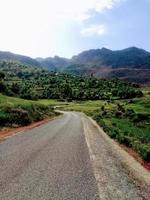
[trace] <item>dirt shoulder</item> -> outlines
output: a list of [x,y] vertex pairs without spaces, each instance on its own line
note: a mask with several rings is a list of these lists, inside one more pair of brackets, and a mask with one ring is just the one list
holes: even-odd
[[122,144],[116,143],[127,152],[138,162],[146,169],[150,172],[150,162],[147,162],[142,159],[138,153],[133,150],[133,149],[126,146]]
[[108,137],[108,135],[99,127],[95,121],[88,117],[87,118],[84,114],[83,118],[84,132],[88,147],[89,147],[89,151],[92,162],[95,175],[98,185],[101,198],[105,200],[106,199],[126,200],[130,199],[135,200],[149,199],[150,189],[150,173],[146,169],[121,147],[114,141]]

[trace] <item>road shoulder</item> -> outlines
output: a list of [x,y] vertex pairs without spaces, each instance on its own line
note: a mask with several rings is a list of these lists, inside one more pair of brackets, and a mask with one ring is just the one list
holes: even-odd
[[[83,114],[82,119],[84,128],[84,132],[87,144],[89,148],[89,151],[92,162],[95,175],[98,184],[100,196],[104,199],[149,199],[150,177],[150,173],[143,167],[132,157],[117,144],[111,139],[108,136],[98,125],[94,120],[87,116]],[[132,191],[131,194],[125,194],[128,190]],[[118,179],[120,175],[120,180]]]

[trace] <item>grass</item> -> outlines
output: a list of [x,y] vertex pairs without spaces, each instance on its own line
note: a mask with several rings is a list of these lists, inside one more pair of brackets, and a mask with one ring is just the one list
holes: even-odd
[[41,103],[36,101],[26,100],[18,98],[10,97],[0,94],[0,128],[7,127],[17,127],[30,124],[30,123],[38,121],[43,119],[49,117],[55,116],[56,114],[53,109],[52,106]]
[[[114,101],[110,102],[104,101],[94,101],[76,102],[72,102],[67,105],[64,105],[62,109],[67,110],[73,110],[85,113],[95,119],[98,123],[105,131],[110,137],[127,146],[133,149],[140,154],[141,157],[146,161],[150,162],[150,88],[144,88],[144,97],[131,100]],[[121,105],[118,109],[118,104]]]
[[36,102],[43,104],[41,105],[50,106],[61,106],[68,105],[68,103],[59,101],[58,100],[50,99],[41,99],[43,100],[39,100]]
[[[33,121],[37,121],[47,116],[54,116],[55,113],[52,107],[56,107],[59,106],[59,109],[83,112],[90,116],[97,121],[97,122],[105,131],[110,137],[127,146],[133,149],[140,154],[142,158],[146,161],[150,162],[150,88],[143,88],[144,97],[130,100],[120,100],[122,101],[115,100],[110,102],[101,100],[97,101],[87,101],[67,102],[63,102],[55,100],[37,100],[39,101],[24,100],[19,98],[9,97],[0,94],[0,120],[1,126],[8,125],[6,126],[11,126],[15,125],[19,126],[30,123]],[[4,121],[4,124],[1,123]]]

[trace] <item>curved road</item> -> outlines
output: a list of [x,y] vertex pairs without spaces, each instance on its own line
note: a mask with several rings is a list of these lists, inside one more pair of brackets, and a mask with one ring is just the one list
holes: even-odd
[[[4,141],[0,142],[0,199],[3,200],[88,200],[109,199],[113,199],[114,195],[110,196],[104,195],[101,196],[101,190],[98,189],[98,185],[95,177],[93,168],[84,134],[83,121],[89,119],[84,119],[82,114],[71,112],[66,112],[64,115],[57,118],[44,125],[33,129],[22,134],[18,134]],[[115,199],[130,199],[135,200],[143,199],[139,191],[130,180],[120,180],[120,184],[117,173],[113,178],[116,177],[116,182],[114,187],[120,186],[121,193]],[[108,186],[107,190],[111,191]],[[129,191],[129,195],[125,194]],[[123,187],[125,183],[126,188]],[[112,172],[116,174],[116,171]]]

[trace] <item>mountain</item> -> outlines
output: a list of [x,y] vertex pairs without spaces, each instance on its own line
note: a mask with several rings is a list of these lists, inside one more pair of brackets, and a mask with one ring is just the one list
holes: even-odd
[[47,69],[51,71],[63,71],[63,69],[67,67],[70,63],[70,60],[66,58],[58,57],[60,56],[54,56],[56,57],[51,58],[53,57],[44,58],[46,59],[40,58],[35,59],[39,62],[40,62],[41,66],[42,66]]
[[80,74],[92,74],[99,77],[104,78],[118,78],[126,80],[133,82],[144,84],[150,84],[150,53],[142,49],[140,49],[135,47],[131,47],[123,50],[113,51],[105,48],[86,51],[85,51],[76,56],[73,56],[71,60],[72,64],[65,69],[66,72]]
[[133,47],[122,50],[114,51],[105,48],[93,50],[85,51],[76,56],[75,55],[72,59],[73,63],[79,64],[83,64],[91,67],[95,66],[99,67],[106,66],[108,67],[109,66],[113,68],[118,68],[122,67],[129,68],[129,67],[136,68],[150,68],[150,53],[142,49],[136,48],[137,47]]
[[57,71],[69,73],[79,75],[93,75],[102,78],[118,78],[127,80],[133,82],[144,84],[150,84],[150,53],[142,49],[134,47],[130,47],[122,50],[113,51],[109,49],[105,48],[99,49],[94,49],[86,51],[74,56],[70,59],[59,57],[58,56],[45,58],[38,58],[34,59],[29,57],[18,55],[8,52],[0,52],[0,60],[13,60],[18,61],[26,65],[35,66],[47,69],[50,71]]
[[36,60],[32,58],[26,56],[15,54],[10,52],[0,51],[0,60],[4,60],[17,61],[23,64],[32,66],[37,67],[41,67],[41,64]]

